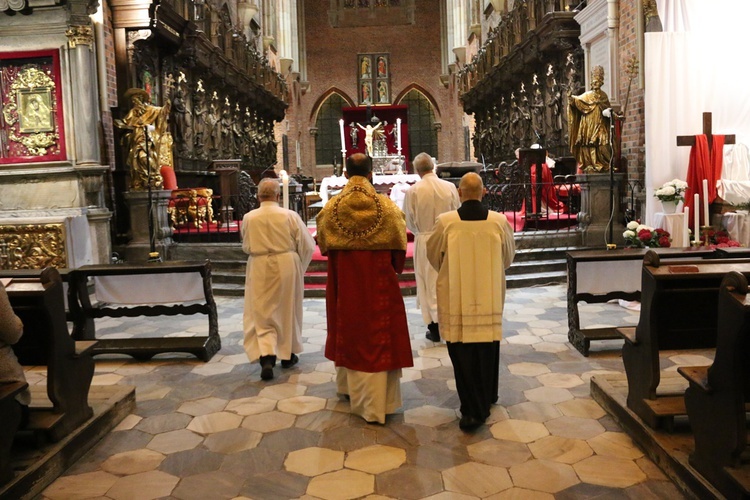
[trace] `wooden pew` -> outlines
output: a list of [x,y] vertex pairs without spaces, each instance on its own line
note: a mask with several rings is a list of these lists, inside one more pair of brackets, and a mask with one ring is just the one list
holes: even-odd
[[661,265],[659,255],[655,252],[648,252],[644,258],[642,273],[641,312],[639,322],[634,332],[623,329],[617,329],[626,341],[622,351],[628,384],[627,406],[648,425],[654,428],[664,425],[671,430],[674,416],[686,414],[682,391],[656,396],[660,381],[659,350],[714,348],[716,344],[716,328],[718,317],[718,294],[721,281],[728,272],[737,271],[750,276],[750,262],[746,259],[714,260],[687,260]]
[[19,427],[22,418],[20,405],[15,401],[15,396],[28,387],[28,384],[21,382],[8,383],[0,384],[0,486],[11,480],[14,475],[10,460],[10,454],[14,437]]
[[688,459],[691,465],[728,498],[750,498],[750,464],[742,466],[741,459],[747,444],[746,406],[750,399],[750,301],[747,278],[742,274],[732,271],[723,279],[719,294],[716,354],[712,366],[682,367],[677,371],[689,381],[689,386],[685,393],[685,403],[695,441],[695,449]]
[[[176,352],[190,353],[207,362],[222,347],[218,329],[218,315],[211,285],[211,262],[187,262],[171,261],[159,263],[102,265],[88,265],[69,271],[68,303],[73,324],[73,337],[78,340],[96,340],[94,319],[108,317],[172,316],[179,315],[206,314],[208,318],[208,336],[164,337],[98,340],[91,354],[117,353],[130,355],[139,360],[146,360],[159,353]],[[89,294],[89,278],[126,278],[115,283],[126,296],[130,292],[135,297],[124,297],[132,307],[114,307],[108,303],[92,304]],[[180,290],[170,289],[169,276],[175,277],[177,283],[200,286],[200,300],[187,303],[179,303]],[[175,294],[175,303],[159,304],[143,302],[145,291],[156,291],[156,296]],[[126,291],[133,279],[137,280],[137,289],[132,292]]]
[[74,341],[67,328],[62,282],[59,273],[54,268],[48,268],[40,272],[39,278],[14,278],[6,288],[11,305],[24,324],[24,333],[13,349],[21,365],[47,367],[47,397],[50,403],[32,400],[30,421],[27,428],[43,435],[53,441],[58,441],[82,424],[94,414],[88,403],[88,394],[94,370],[94,363],[90,353],[96,341]]

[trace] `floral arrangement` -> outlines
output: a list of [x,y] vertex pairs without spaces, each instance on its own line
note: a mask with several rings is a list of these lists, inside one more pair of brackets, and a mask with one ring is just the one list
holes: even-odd
[[623,234],[626,243],[626,247],[637,248],[644,248],[671,247],[671,242],[670,233],[660,228],[654,228],[643,225],[636,221],[632,221],[628,223],[626,230]]
[[678,179],[674,179],[668,182],[667,182],[654,192],[654,196],[663,202],[665,201],[669,202],[670,201],[677,203],[684,200],[684,193],[688,187],[687,183]]
[[717,248],[738,247],[742,246],[739,242],[730,238],[730,236],[726,230],[716,230],[711,229],[702,233],[702,240],[707,242],[709,248]]

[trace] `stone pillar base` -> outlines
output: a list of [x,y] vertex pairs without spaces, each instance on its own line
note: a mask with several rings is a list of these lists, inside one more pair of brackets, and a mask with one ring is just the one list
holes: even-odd
[[[583,242],[585,246],[606,248],[606,243],[613,243],[619,246],[624,245],[624,239],[622,235],[625,229],[620,204],[620,190],[625,174],[616,172],[613,176],[612,191],[614,200],[613,213],[610,212],[610,173],[598,173],[596,174],[578,174],[577,179],[581,184],[581,210],[579,214],[580,227],[583,232]],[[609,225],[612,214],[611,242]]]
[[[126,245],[124,259],[128,262],[145,262],[149,261],[150,246],[148,220],[149,222],[148,197],[148,191],[130,191],[123,194],[129,209],[130,221],[130,242]],[[159,253],[162,260],[166,260],[169,248],[172,244],[172,229],[170,229],[167,209],[171,194],[171,190],[153,190],[151,194],[153,210],[152,214],[153,222],[155,251]]]

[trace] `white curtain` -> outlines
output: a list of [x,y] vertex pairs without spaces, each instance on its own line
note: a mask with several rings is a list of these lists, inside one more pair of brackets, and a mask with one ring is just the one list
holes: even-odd
[[[750,92],[747,85],[750,80],[750,63],[744,61],[744,55],[750,53],[750,37],[746,27],[740,27],[750,16],[750,2],[742,0],[657,0],[665,33],[646,33],[644,70],[645,82],[646,211],[642,216],[646,224],[653,225],[653,214],[660,208],[653,195],[654,190],[673,178],[686,179],[690,147],[676,147],[676,135],[698,135],[702,130],[702,112],[712,112],[714,134],[735,134],[739,143],[750,143]],[[715,21],[720,16],[723,22]]]

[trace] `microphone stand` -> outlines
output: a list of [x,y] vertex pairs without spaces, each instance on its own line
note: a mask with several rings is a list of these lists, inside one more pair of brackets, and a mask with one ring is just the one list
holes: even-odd
[[153,202],[151,176],[151,163],[149,153],[149,136],[148,125],[144,125],[144,131],[145,153],[147,165],[147,177],[148,193],[147,204],[149,240],[150,248],[148,262],[161,262],[161,257],[155,248],[155,232],[153,216]]
[[614,138],[615,118],[614,111],[611,111],[609,119],[610,123],[609,134],[609,140],[611,153],[609,169],[610,177],[610,216],[609,227],[608,244],[612,244],[613,240],[614,202],[614,156],[615,152],[614,147]]

